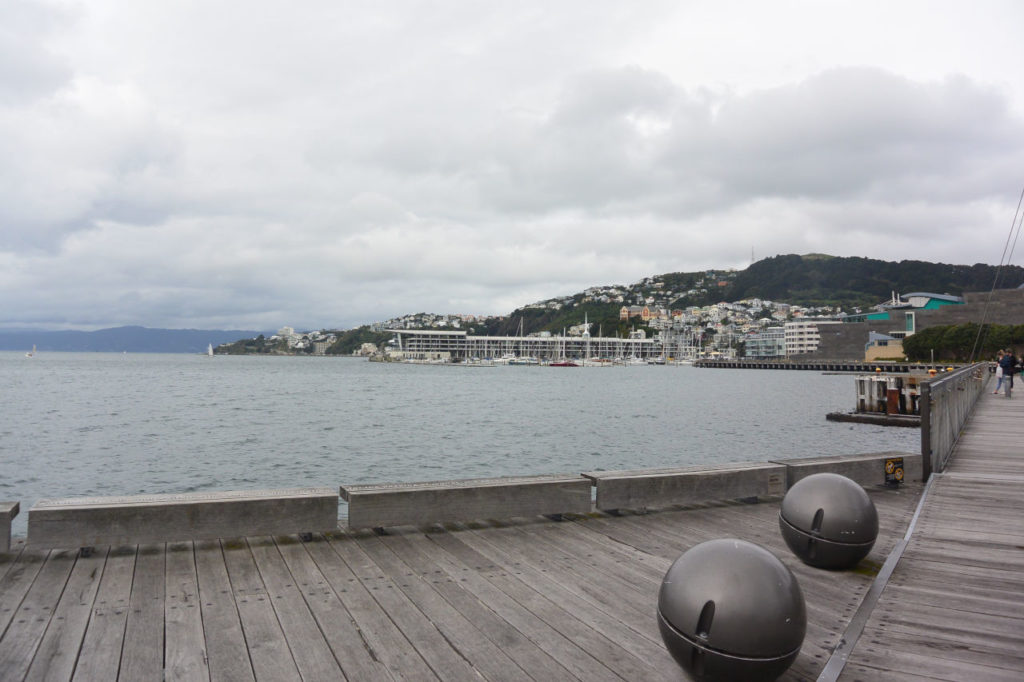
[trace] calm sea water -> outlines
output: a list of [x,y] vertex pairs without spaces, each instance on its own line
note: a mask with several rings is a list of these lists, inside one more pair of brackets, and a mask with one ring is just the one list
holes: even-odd
[[826,412],[854,409],[853,378],[807,372],[696,369],[689,367],[546,368],[542,367],[465,368],[372,363],[350,358],[240,357],[144,354],[41,353],[31,360],[22,353],[0,353],[3,405],[0,421],[0,499],[21,500],[22,512],[15,520],[15,534],[24,535],[28,509],[38,498],[310,486],[365,482],[428,480],[700,464],[919,448],[919,430],[826,422]]

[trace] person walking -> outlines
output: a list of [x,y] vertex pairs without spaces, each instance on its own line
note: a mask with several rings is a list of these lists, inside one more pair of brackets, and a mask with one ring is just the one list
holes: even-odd
[[1004,353],[1002,360],[1000,360],[1000,366],[1003,370],[1003,380],[1006,386],[1005,393],[1007,397],[1011,397],[1013,385],[1013,376],[1016,370],[1017,360],[1012,349],[1008,347]]
[[998,393],[1000,388],[1002,388],[1002,356],[1006,355],[1000,347],[999,352],[995,353],[995,389],[992,394]]

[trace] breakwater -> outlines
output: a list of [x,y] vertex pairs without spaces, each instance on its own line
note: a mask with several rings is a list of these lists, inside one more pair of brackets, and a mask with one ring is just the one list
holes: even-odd
[[930,363],[906,363],[829,360],[763,360],[742,358],[744,359],[699,359],[694,362],[694,367],[728,369],[748,369],[799,370],[825,372],[873,373],[879,370],[884,373],[919,373],[926,374],[930,371],[946,372],[951,365]]

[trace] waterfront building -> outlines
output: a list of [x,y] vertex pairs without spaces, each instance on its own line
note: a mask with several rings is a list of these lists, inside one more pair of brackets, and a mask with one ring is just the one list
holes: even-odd
[[900,359],[904,357],[902,339],[886,334],[871,331],[869,334],[869,339],[865,347],[865,361],[870,361],[882,359]]
[[784,357],[786,353],[786,342],[784,328],[779,326],[767,327],[761,331],[750,334],[744,337],[745,345],[745,356],[751,358],[769,358]]
[[785,323],[784,330],[785,347],[787,356],[817,352],[821,336],[819,327],[829,325],[837,325],[842,324],[839,320],[827,319],[804,318]]
[[596,337],[585,334],[581,336],[487,336],[471,335],[464,331],[419,330],[389,329],[395,336],[390,346],[390,353],[407,359],[460,361],[469,358],[500,358],[504,356],[530,357],[542,360],[603,358],[610,361],[629,358],[654,359],[663,357],[666,349],[661,339]]

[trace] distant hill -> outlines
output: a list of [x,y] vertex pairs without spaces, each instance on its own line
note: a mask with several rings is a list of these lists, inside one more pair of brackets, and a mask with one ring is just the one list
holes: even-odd
[[16,350],[29,351],[34,344],[39,352],[54,351],[105,352],[199,353],[206,351],[208,343],[214,346],[260,335],[259,331],[232,330],[160,329],[137,326],[126,326],[88,332],[76,331],[32,331],[0,332],[0,350]]
[[605,334],[623,334],[636,324],[635,320],[621,323],[618,318],[619,307],[650,299],[650,306],[674,309],[757,298],[803,306],[839,306],[849,313],[854,308],[866,309],[891,297],[892,292],[903,294],[918,291],[943,294],[961,295],[968,291],[987,291],[992,288],[999,270],[998,288],[1014,288],[1024,282],[1024,268],[1016,266],[999,267],[985,264],[957,265],[911,260],[895,262],[857,257],[838,257],[822,254],[789,254],[763,259],[742,270],[715,270],[667,273],[650,277],[629,286],[616,286],[626,294],[622,303],[600,303],[588,300],[582,292],[571,296],[571,302],[557,309],[540,309],[535,305],[523,307],[498,320],[482,325],[482,332],[489,334],[516,334],[521,319],[525,334],[541,331],[559,332],[564,328],[583,322],[585,312],[596,333],[600,326]]
[[[762,260],[737,273],[728,285],[716,292],[719,300],[735,301],[753,297],[808,306],[817,305],[870,306],[890,297],[892,292],[903,293],[922,291],[931,293],[960,295],[967,291],[989,291],[993,286],[998,268],[989,264],[957,265],[911,260],[893,262],[857,257],[837,257],[820,254],[782,255]],[[1024,268],[1017,266],[1003,266],[997,288],[1013,288],[1024,282]]]

